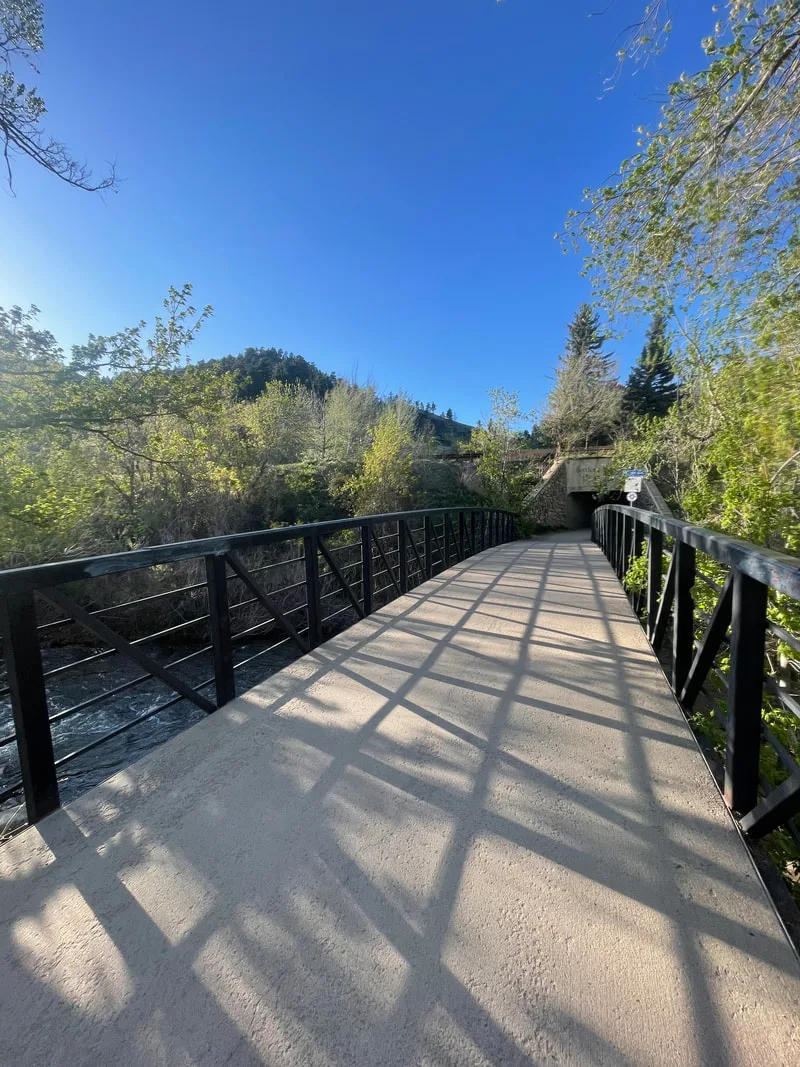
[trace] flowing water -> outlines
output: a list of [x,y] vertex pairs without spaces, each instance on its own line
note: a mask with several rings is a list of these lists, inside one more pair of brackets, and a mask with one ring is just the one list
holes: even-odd
[[[206,717],[205,712],[184,698],[175,704],[57,768],[61,804],[66,803],[121,769],[133,763],[152,748]],[[143,669],[115,654],[78,666],[60,670],[92,654],[94,649],[75,645],[42,650],[44,672],[57,672],[46,679],[50,717],[143,675]],[[123,692],[105,698],[86,709],[51,724],[56,761],[97,740],[175,696],[163,683],[151,679]],[[290,641],[268,652],[269,643],[255,641],[238,648],[235,662],[241,662],[261,651],[266,653],[235,671],[237,692],[241,694],[296,658],[298,651]],[[0,802],[0,839],[25,825],[25,809],[21,793]],[[0,793],[19,780],[19,761],[15,742],[0,746]],[[214,676],[210,653],[195,658],[175,669],[188,684],[196,686]],[[162,664],[190,654],[194,649],[172,645],[168,648],[150,648],[151,654]],[[0,699],[0,738],[7,738],[14,730],[9,698]],[[201,691],[214,701],[214,684]]]

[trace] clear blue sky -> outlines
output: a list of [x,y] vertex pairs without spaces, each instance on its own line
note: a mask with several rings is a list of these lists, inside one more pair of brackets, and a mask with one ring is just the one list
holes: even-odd
[[[613,71],[617,34],[640,13],[646,0],[615,0],[602,16],[586,17],[609,0],[504,0],[309,0],[171,1],[45,0],[45,46],[38,83],[49,106],[49,129],[98,170],[114,158],[123,181],[119,192],[101,198],[70,189],[21,159],[15,165],[16,198],[1,192],[3,255],[0,264],[0,304],[38,304],[42,322],[66,346],[153,316],[169,284],[194,283],[197,303],[212,303],[216,314],[196,343],[195,359],[271,344],[302,354],[324,368],[453,409],[469,422],[487,411],[486,391],[496,385],[518,390],[527,408],[542,403],[570,316],[588,293],[576,256],[564,256],[552,236],[585,187],[602,182],[635,147],[634,127],[655,114],[653,94],[681,71],[701,66],[700,38],[714,22],[710,3],[674,0],[676,32],[666,55],[603,96],[603,78]],[[641,347],[641,328],[615,346],[624,374]]]

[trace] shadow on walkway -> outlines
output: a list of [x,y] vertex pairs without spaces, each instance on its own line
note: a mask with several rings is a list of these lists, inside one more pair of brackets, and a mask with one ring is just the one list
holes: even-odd
[[510,544],[472,558],[389,605],[14,840],[1,851],[3,1034],[8,1064],[367,1064],[785,1064],[798,1061],[799,976],[796,962],[618,582],[599,550],[575,535]]

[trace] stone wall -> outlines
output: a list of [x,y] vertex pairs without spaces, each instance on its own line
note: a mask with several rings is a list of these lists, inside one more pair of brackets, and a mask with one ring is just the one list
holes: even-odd
[[562,461],[553,468],[544,482],[538,487],[530,499],[525,515],[539,526],[550,528],[565,528],[568,524],[567,501],[567,461]]
[[[575,528],[588,525],[589,514],[600,501],[594,495],[596,485],[604,467],[608,465],[607,457],[564,458],[555,462],[546,474],[544,480],[536,487],[525,501],[523,507],[524,516],[538,526],[553,529]],[[638,498],[632,506],[661,514],[672,515],[658,489],[650,478],[645,478]],[[624,495],[615,493],[610,498],[625,503]]]

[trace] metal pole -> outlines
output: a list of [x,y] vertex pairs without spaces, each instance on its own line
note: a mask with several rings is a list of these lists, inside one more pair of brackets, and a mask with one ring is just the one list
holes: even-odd
[[726,747],[725,796],[730,808],[742,814],[747,813],[757,805],[761,732],[761,711],[764,670],[767,588],[756,580],[737,571],[734,576],[730,648],[731,660],[729,681]]
[[426,567],[426,578],[431,579],[433,572],[433,541],[432,520],[430,515],[426,515],[424,521],[424,556]]
[[694,636],[694,606],[692,596],[692,590],[695,579],[695,548],[675,537],[674,548],[676,556],[674,604],[672,687],[676,694],[680,694],[686,680],[693,656]]
[[371,527],[366,524],[361,527],[362,580],[362,605],[366,616],[373,611],[373,567],[372,550]]
[[235,698],[236,692],[232,647],[226,559],[223,555],[209,555],[205,556],[210,627],[214,661],[216,700],[217,708],[222,706]]
[[28,822],[33,823],[60,806],[47,701],[37,629],[36,611],[32,591],[19,591],[0,599],[0,623],[20,765]]
[[399,562],[398,573],[398,582],[402,594],[408,593],[408,560],[407,529],[404,519],[399,519],[397,523],[398,549],[398,558]]
[[309,647],[313,649],[322,642],[322,630],[319,569],[318,560],[317,535],[312,535],[304,538],[305,573],[306,583],[308,630]]
[[661,593],[662,579],[663,543],[663,535],[661,531],[651,527],[649,532],[648,555],[647,615],[647,636],[652,639],[653,631]]

